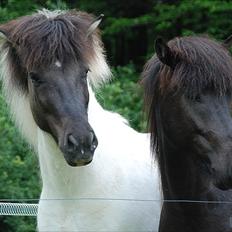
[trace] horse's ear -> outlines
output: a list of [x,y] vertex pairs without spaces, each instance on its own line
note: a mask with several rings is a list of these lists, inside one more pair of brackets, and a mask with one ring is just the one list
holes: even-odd
[[162,38],[157,38],[155,42],[155,50],[158,58],[162,63],[167,65],[171,67],[172,68],[174,68],[177,62],[175,56],[174,57],[173,53],[166,43],[164,41]]
[[229,36],[229,37],[225,39],[222,43],[223,46],[229,49],[232,45],[232,35]]
[[102,14],[98,16],[91,24],[88,29],[87,33],[87,37],[89,37],[97,28],[101,22],[104,16],[104,14]]
[[6,32],[0,29],[0,41],[8,41],[8,36]]
[[0,43],[4,42],[8,42],[9,43],[13,46],[14,46],[14,44],[9,38],[9,37],[8,33],[4,30],[3,31],[0,27]]

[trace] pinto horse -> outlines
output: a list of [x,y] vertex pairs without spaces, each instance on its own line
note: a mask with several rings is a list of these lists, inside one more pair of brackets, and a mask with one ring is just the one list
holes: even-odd
[[[192,36],[175,38],[166,44],[160,37],[155,44],[156,54],[145,65],[142,82],[145,90],[145,103],[148,111],[149,127],[152,134],[151,139],[152,150],[156,152],[160,170],[164,202],[162,209],[159,230],[161,232],[232,232],[231,216],[232,212],[232,204],[228,204],[232,199],[232,173],[232,126],[231,111],[232,89],[232,59],[227,48],[224,45],[205,37]],[[225,43],[229,45],[229,39]]]
[[[54,11],[42,10],[32,15],[19,18],[0,25],[1,37],[1,66],[3,89],[12,114],[20,130],[27,140],[38,153],[42,182],[42,191],[39,203],[38,218],[38,231],[156,231],[158,227],[160,211],[160,203],[151,203],[143,200],[161,199],[159,188],[159,178],[156,165],[154,165],[150,156],[148,135],[138,133],[128,126],[127,121],[118,114],[104,110],[97,101],[91,87],[96,88],[102,83],[107,81],[111,77],[110,70],[105,59],[103,46],[97,27],[100,22],[101,18],[94,19],[93,15],[77,11]],[[157,220],[154,224],[154,215]]]

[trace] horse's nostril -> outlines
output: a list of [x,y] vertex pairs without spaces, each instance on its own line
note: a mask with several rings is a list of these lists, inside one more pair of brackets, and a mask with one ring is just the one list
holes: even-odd
[[68,136],[68,149],[75,150],[79,145],[79,144],[75,137],[71,134],[71,135]]
[[77,146],[80,144],[78,142],[73,135],[69,135],[68,139],[69,139],[70,142]]
[[92,144],[94,140],[95,136],[94,132],[91,131],[90,134],[90,144]]
[[94,133],[95,132],[91,132],[91,141],[90,145],[91,143],[90,150],[93,151],[96,149],[96,148],[98,144],[98,142],[96,137]]
[[96,149],[97,145],[94,144],[90,146],[92,147],[90,148],[92,152],[93,151]]
[[97,138],[96,137],[93,131],[90,131],[88,135],[89,136],[77,138],[72,134],[69,134],[67,137],[67,141],[65,146],[68,152],[74,152],[79,151],[81,155],[83,155],[87,152],[89,151],[93,152],[96,148],[98,144]]

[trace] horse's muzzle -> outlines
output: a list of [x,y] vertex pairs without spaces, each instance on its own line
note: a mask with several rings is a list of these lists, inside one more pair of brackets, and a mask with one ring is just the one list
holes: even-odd
[[95,150],[97,148],[98,142],[98,141],[93,131],[90,131],[87,136],[79,138],[76,135],[76,138],[73,134],[69,134],[65,139],[65,142],[60,147],[60,148],[64,155],[64,157],[67,163],[71,166],[83,166],[88,164],[92,161]]
[[87,165],[91,163],[93,159],[93,155],[95,154],[92,153],[87,153],[89,154],[82,155],[78,154],[74,155],[68,154],[64,154],[64,157],[66,161],[70,166],[75,167],[79,166],[83,166]]

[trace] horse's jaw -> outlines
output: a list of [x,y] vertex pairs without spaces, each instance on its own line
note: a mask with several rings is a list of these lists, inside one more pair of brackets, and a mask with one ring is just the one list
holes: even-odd
[[67,163],[62,152],[60,150],[53,138],[48,134],[38,128],[37,132],[38,140],[38,154],[40,166],[40,170],[43,184],[42,188],[43,198],[54,199],[58,198],[71,199],[80,195],[82,189],[81,187],[83,182],[86,182],[86,186],[88,186],[88,177],[91,182],[91,170],[93,162],[86,166],[77,167],[73,167],[68,164]]
[[[39,159],[41,175],[43,184],[43,188],[46,193],[49,193],[49,196],[53,198],[57,195],[62,196],[71,197],[75,195],[79,195],[79,190],[81,187],[80,186],[84,185],[88,186],[88,182],[92,182],[91,181],[92,176],[96,174],[92,170],[95,165],[96,167],[95,158],[100,159],[104,157],[98,155],[98,146],[93,155],[93,160],[87,165],[75,167],[70,166],[66,161],[62,152],[54,139],[51,135],[47,133],[42,130],[37,126],[37,150]],[[94,112],[96,121],[98,121],[103,110],[95,98],[94,94],[89,86],[90,96],[89,113]],[[89,115],[90,119],[93,117]],[[98,122],[93,124],[100,124]],[[103,162],[102,160],[97,163]],[[79,186],[79,188],[76,187]]]

